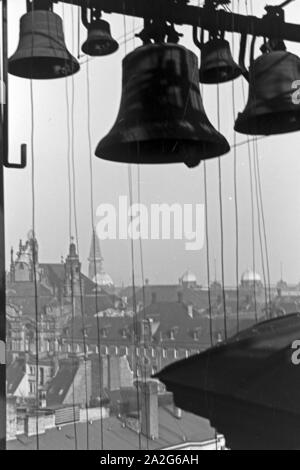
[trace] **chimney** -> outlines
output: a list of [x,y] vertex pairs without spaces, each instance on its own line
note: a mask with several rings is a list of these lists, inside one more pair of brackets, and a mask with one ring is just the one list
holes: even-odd
[[174,415],[177,419],[181,419],[182,417],[182,412],[181,408],[179,408],[174,404],[173,410],[174,414]]
[[108,355],[107,358],[107,371],[108,389],[111,391],[120,390],[121,386],[120,368],[119,357],[111,356],[113,355]]
[[157,381],[151,379],[144,382],[139,382],[138,385],[140,393],[141,407],[141,431],[143,435],[150,439],[154,440],[159,438],[159,430],[158,407],[158,385]]
[[282,297],[282,289],[281,288],[277,288],[277,293],[278,297]]
[[183,301],[183,294],[180,290],[177,294],[178,298],[178,303],[182,303]]
[[156,292],[152,292],[152,304],[158,303],[157,302],[157,296]]
[[193,319],[193,306],[194,305],[190,304],[188,306],[188,314],[191,319]]

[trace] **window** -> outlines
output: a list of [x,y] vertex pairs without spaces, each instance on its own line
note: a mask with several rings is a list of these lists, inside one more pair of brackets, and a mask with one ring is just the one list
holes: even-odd
[[40,367],[39,371],[40,381],[40,385],[42,385],[43,387],[44,383],[44,368]]
[[105,338],[107,338],[107,331],[104,327],[101,332],[102,333],[102,337]]

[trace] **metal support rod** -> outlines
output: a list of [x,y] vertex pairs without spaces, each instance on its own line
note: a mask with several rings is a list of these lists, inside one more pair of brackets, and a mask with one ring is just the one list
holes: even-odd
[[[0,341],[3,349],[6,342],[6,305],[5,258],[5,249],[4,226],[4,179],[3,175],[4,161],[4,150],[7,144],[5,140],[7,136],[5,131],[4,120],[4,113],[1,111],[0,124],[0,206]],[[0,450],[6,450],[6,369],[5,364],[0,364]],[[6,0],[2,0],[2,52],[1,69],[3,80],[4,80],[7,56],[7,17]],[[2,110],[8,103],[0,103]],[[1,84],[4,88],[6,86],[5,82]]]
[[8,168],[21,169],[26,168],[27,154],[27,148],[26,144],[21,144],[21,159],[20,163],[13,163],[9,161],[9,142],[8,119],[8,56],[7,45],[8,41],[7,30],[7,0],[1,0],[2,54],[0,60],[1,84],[0,121],[0,450],[6,450],[6,346],[6,281],[5,258],[5,224],[4,201],[4,167]]
[[56,0],[51,0],[55,3],[62,3],[79,6],[99,7],[103,12],[110,13],[115,13],[139,18],[152,19],[161,19],[166,20],[174,24],[197,26],[209,31],[217,25],[219,29],[228,32],[253,35],[260,37],[278,38],[294,42],[300,42],[300,25],[283,22],[279,22],[267,15],[261,18],[233,13],[222,10],[214,10],[209,8],[185,5],[174,0],[88,0]]

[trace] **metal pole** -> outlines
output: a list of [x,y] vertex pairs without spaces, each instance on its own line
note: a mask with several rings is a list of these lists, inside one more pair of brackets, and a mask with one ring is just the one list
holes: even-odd
[[[6,300],[5,289],[6,285],[5,280],[5,248],[4,225],[4,178],[3,176],[5,139],[7,138],[6,132],[4,130],[4,108],[8,103],[2,102],[1,105],[0,130],[0,210],[0,342],[2,353],[2,357],[0,357],[0,450],[6,450],[6,378],[5,355],[6,331]],[[6,0],[2,0],[2,49],[1,66],[2,80],[1,84],[4,92],[5,92],[7,67],[7,17]],[[2,93],[1,99],[2,97],[5,102],[5,93]]]
[[26,167],[27,157],[27,148],[26,144],[21,144],[20,163],[9,163],[9,143],[8,120],[8,54],[7,45],[8,41],[7,30],[7,0],[0,0],[1,4],[1,15],[2,37],[0,64],[1,79],[0,84],[1,89],[0,98],[0,450],[6,450],[6,281],[5,258],[5,224],[4,201],[4,168],[22,169]]

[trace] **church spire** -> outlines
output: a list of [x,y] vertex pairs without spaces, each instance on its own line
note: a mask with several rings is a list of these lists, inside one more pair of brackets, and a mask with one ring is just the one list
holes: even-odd
[[95,230],[93,230],[90,249],[90,254],[88,259],[89,263],[89,279],[94,280],[96,276],[102,272],[103,268],[103,258],[101,253],[100,244],[100,243]]
[[100,261],[102,262],[103,260],[100,247],[100,243],[97,235],[95,231],[96,230],[93,230],[90,249],[90,254],[88,260],[89,262],[96,260],[96,261]]

